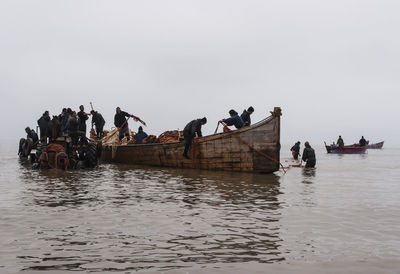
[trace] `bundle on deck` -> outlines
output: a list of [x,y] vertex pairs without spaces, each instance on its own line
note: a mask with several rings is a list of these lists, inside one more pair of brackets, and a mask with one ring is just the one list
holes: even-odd
[[183,136],[183,131],[173,130],[171,131],[166,131],[159,136],[158,138],[160,143],[177,142],[179,142],[179,138]]
[[144,139],[143,139],[142,143],[144,144],[155,143],[159,143],[158,138],[154,135],[150,135],[148,136]]

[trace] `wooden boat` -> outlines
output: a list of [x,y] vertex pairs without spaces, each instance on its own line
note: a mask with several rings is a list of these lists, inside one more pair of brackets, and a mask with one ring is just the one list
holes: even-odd
[[111,145],[103,147],[102,158],[103,162],[108,162],[182,168],[247,172],[271,173],[279,170],[280,166],[280,123],[281,109],[276,106],[270,116],[259,122],[248,127],[245,127],[238,130],[221,133],[194,139],[190,154],[190,159],[184,159],[183,154],[185,143],[179,142],[144,144]]
[[380,142],[372,144],[368,144],[368,149],[381,149],[383,147],[384,141]]
[[367,146],[360,146],[355,144],[353,145],[344,146],[340,147],[337,145],[331,144],[333,145],[327,145],[325,142],[325,148],[326,146],[327,153],[342,154],[362,154],[366,152]]

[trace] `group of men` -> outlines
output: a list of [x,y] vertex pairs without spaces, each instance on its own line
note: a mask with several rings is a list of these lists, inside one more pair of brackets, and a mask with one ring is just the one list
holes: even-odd
[[[359,141],[359,146],[363,147],[367,145],[368,144],[365,138],[364,137],[363,135]],[[339,137],[337,141],[337,146],[342,147],[344,146],[344,142],[340,134]]]
[[[314,149],[311,147],[308,141],[307,140],[304,144],[305,148],[304,148],[302,157],[302,161],[306,162],[305,168],[314,168],[316,164],[316,158]],[[297,160],[300,155],[300,141],[297,141],[294,146],[290,149],[292,153],[294,159]]]
[[[200,119],[193,120],[186,125],[183,131],[184,138],[185,142],[185,147],[183,155],[186,159],[191,159],[188,155],[189,150],[190,150],[193,138],[198,137],[202,137],[201,126],[207,123],[207,119],[208,118],[204,117]],[[245,126],[250,126],[251,122],[250,115],[254,112],[254,108],[250,106],[246,111],[245,109],[240,117],[237,112],[232,109],[229,111],[230,117],[228,118],[219,120],[219,123],[223,123],[229,126],[233,125],[238,129],[239,129]]]

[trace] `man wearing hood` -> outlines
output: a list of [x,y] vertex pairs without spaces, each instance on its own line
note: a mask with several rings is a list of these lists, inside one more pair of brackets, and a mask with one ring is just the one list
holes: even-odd
[[229,113],[231,117],[226,119],[223,119],[218,122],[223,123],[221,122],[225,123],[227,126],[231,126],[233,125],[238,129],[242,128],[244,124],[243,120],[242,119],[235,110],[231,109],[229,112]]
[[314,168],[316,164],[316,161],[315,152],[313,148],[312,149],[308,141],[304,143],[305,147],[303,153],[302,160],[306,162],[305,168]]
[[40,129],[40,140],[43,141],[47,142],[47,140],[44,140],[50,135],[49,132],[49,124],[50,120],[49,111],[45,111],[41,117],[37,120],[37,123]]
[[197,134],[198,137],[202,137],[201,126],[207,123],[207,120],[205,116],[204,118],[200,119],[193,120],[186,125],[183,131],[184,138],[185,142],[185,147],[183,155],[186,159],[190,159],[187,153],[191,147],[192,141],[196,134]]

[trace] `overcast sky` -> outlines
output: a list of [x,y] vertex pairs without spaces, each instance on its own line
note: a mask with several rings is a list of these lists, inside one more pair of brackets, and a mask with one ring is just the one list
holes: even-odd
[[[146,133],[158,135],[166,130],[182,129],[189,120],[206,116],[209,122],[202,128],[206,136],[213,132],[219,119],[229,117],[228,111],[232,108],[239,112],[251,105],[256,109],[252,117],[254,122],[266,117],[275,105],[282,107],[281,142],[285,144],[309,140],[313,146],[336,140],[340,133],[347,144],[358,141],[362,135],[374,142],[384,140],[390,144],[400,144],[399,116],[400,92],[400,1],[336,0],[217,1],[165,1],[29,1],[1,0],[0,5],[0,46],[1,138],[23,138],[25,126],[36,127],[36,120],[48,109],[51,115],[60,113],[63,107],[70,107],[76,111],[81,103],[90,111],[89,101],[105,117],[107,130],[112,126],[116,107],[136,115],[148,123]],[[130,129],[137,129],[138,123],[130,122]]]

